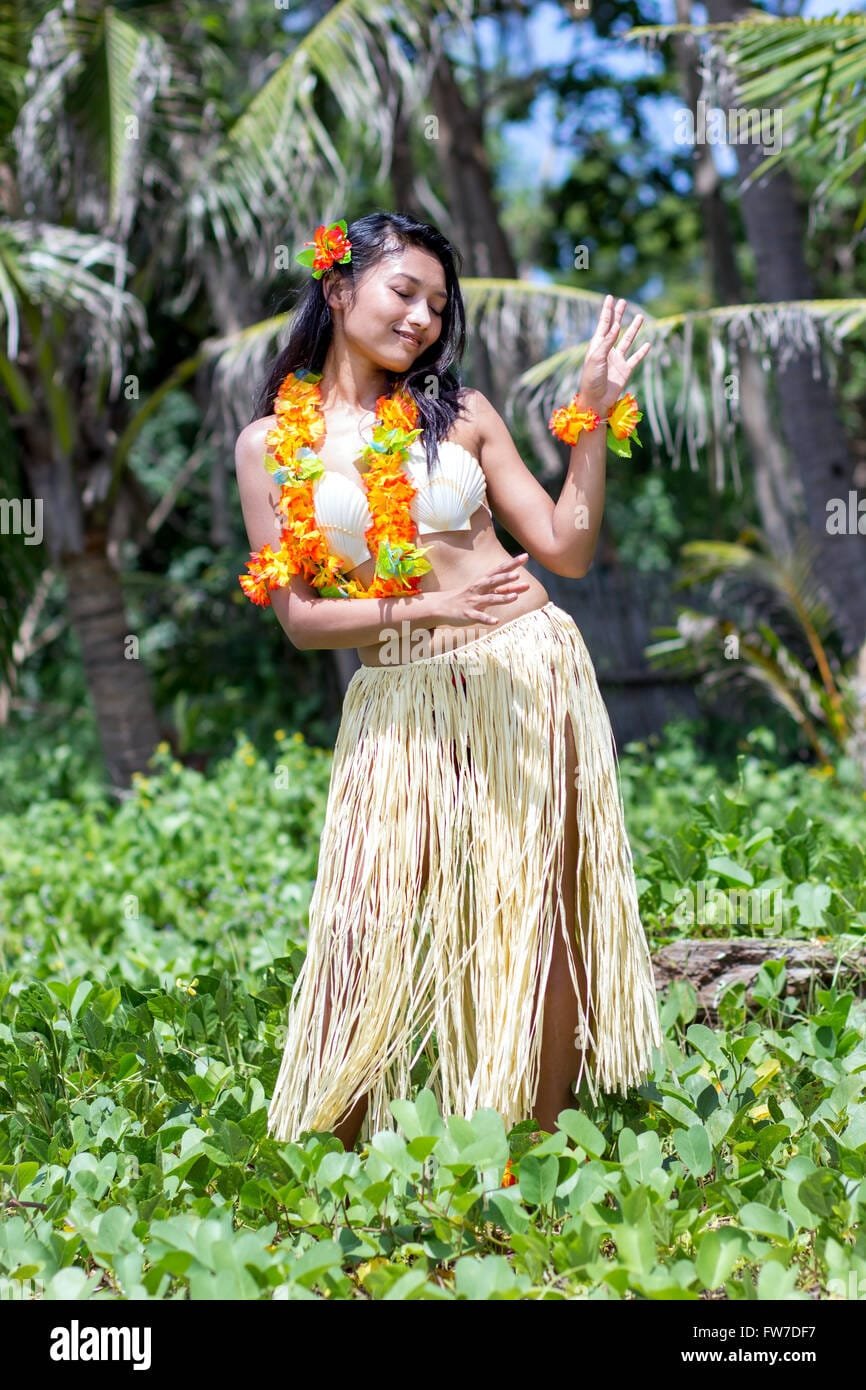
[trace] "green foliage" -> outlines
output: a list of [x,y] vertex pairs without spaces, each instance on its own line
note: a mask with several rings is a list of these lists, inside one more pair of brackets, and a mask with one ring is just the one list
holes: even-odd
[[619,486],[610,486],[607,509],[612,532],[618,539],[618,562],[641,572],[664,570],[671,567],[671,554],[675,543],[682,538],[684,528],[677,515],[673,490],[656,472],[643,476],[626,488],[618,478]]
[[741,741],[747,750],[737,756],[735,785],[723,786],[718,767],[699,762],[684,725],[670,724],[665,738],[627,744],[620,766],[631,840],[634,849],[642,918],[657,944],[683,937],[808,937],[814,933],[841,948],[866,932],[866,850],[863,839],[865,793],[857,764],[841,757],[836,766],[779,765],[762,750],[774,748],[773,734],[761,726]]
[[[678,984],[660,998],[664,1041],[652,1076],[626,1098],[607,1095],[597,1107],[581,1092],[550,1135],[526,1121],[507,1132],[495,1111],[443,1118],[429,1090],[391,1104],[394,1126],[348,1154],[334,1134],[309,1132],[284,1145],[267,1135],[267,1108],[279,1064],[286,1010],[300,962],[330,765],[329,755],[280,730],[266,758],[245,739],[206,777],[175,762],[164,747],[127,801],[45,799],[0,822],[0,1201],[0,1288],[37,1281],[48,1297],[295,1299],[653,1299],[850,1297],[866,1275],[866,1246],[859,1221],[866,1194],[866,1108],[861,1095],[866,1055],[863,1006],[841,980],[802,1005],[787,1000],[782,960],[768,962],[748,1002],[730,990],[717,1029],[697,1022],[692,988]],[[665,745],[625,749],[621,764],[647,926],[654,945],[667,938],[670,889],[701,872],[736,886],[745,875],[782,880],[798,934],[862,934],[866,912],[856,830],[863,794],[802,767],[775,769],[762,752],[759,730],[732,786],[700,761],[680,731]]]
[[812,564],[810,543],[801,533],[794,552],[779,561],[759,528],[749,527],[734,541],[694,540],[681,547],[680,588],[714,581],[711,592],[717,611],[709,613],[681,607],[675,626],[654,629],[660,640],[644,650],[652,665],[683,673],[702,672],[704,688],[728,681],[757,683],[793,721],[813,752],[827,765],[835,751],[845,754],[855,751],[863,732],[862,694],[857,689],[857,659],[843,672],[833,648],[831,616],[819,592]]

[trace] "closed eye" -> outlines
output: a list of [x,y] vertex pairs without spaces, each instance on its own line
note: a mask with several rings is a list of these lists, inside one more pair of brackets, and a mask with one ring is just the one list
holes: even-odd
[[[394,292],[400,297],[404,299],[408,299],[412,297],[411,294],[394,289]],[[441,317],[442,315],[442,311],[437,309],[431,305],[430,308],[431,312]]]

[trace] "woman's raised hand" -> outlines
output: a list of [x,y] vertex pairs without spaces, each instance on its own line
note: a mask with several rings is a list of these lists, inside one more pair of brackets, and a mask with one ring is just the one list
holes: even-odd
[[487,574],[464,586],[442,592],[440,607],[441,620],[444,625],[465,626],[475,623],[493,624],[497,619],[486,611],[489,606],[511,603],[519,594],[530,587],[525,579],[521,580],[521,568],[528,559],[528,554],[524,553],[516,557],[510,557]]
[[643,323],[643,316],[638,314],[626,331],[621,343],[617,344],[626,303],[624,299],[617,300],[615,308],[612,295],[606,295],[596,328],[585,355],[580,383],[579,392],[582,403],[605,417],[614,403],[623,395],[632,372],[650,350],[651,344],[647,343],[641,346],[630,360],[625,357]]

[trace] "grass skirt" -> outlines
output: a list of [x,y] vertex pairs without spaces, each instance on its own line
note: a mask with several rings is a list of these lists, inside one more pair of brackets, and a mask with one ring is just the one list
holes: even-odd
[[[539,1072],[544,990],[556,930],[575,933],[587,983],[582,992],[569,951],[569,968],[581,1019],[574,1042],[591,1096],[636,1085],[653,1069],[652,1048],[662,1044],[651,959],[639,915],[630,844],[626,835],[614,739],[593,666],[578,627],[564,609],[549,603],[436,656],[355,671],[346,691],[335,747],[304,961],[291,999],[283,1057],[268,1116],[268,1131],[281,1141],[332,1128],[365,1093],[369,1100],[359,1140],[396,1124],[388,1100],[412,1097],[419,1080],[433,1090],[444,1112],[470,1117],[477,1108],[494,1107],[507,1126],[532,1117]],[[566,922],[561,888],[567,803],[565,717],[570,717],[579,769],[575,780],[579,840],[574,921]],[[425,849],[430,869],[422,883]]]

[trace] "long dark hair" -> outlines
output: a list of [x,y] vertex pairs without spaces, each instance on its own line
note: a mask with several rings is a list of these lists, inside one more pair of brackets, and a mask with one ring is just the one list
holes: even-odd
[[[466,339],[465,309],[457,278],[463,257],[435,226],[399,213],[377,211],[348,224],[347,232],[351,245],[351,262],[333,266],[330,274],[338,273],[350,281],[350,301],[363,273],[390,254],[414,245],[437,256],[444,270],[447,296],[439,338],[403,373],[389,372],[388,394],[401,381],[418,407],[429,473],[436,461],[438,446],[462,411],[464,390],[453,367],[460,363]],[[276,358],[259,393],[253,419],[272,414],[278,388],[287,374],[303,367],[320,374],[332,339],[333,327],[323,288],[323,280],[310,277],[298,298],[288,342]],[[435,394],[427,394],[432,382]]]

